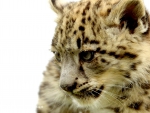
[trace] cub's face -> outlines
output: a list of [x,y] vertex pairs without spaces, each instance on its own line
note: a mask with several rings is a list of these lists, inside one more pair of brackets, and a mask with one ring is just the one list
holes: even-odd
[[145,41],[148,33],[148,16],[145,11],[145,9],[141,0],[136,0],[135,2],[128,0],[117,1],[111,0],[107,2],[102,0],[98,0],[90,1],[86,0],[81,2],[65,4],[61,5],[55,1],[52,0],[51,4],[54,10],[59,14],[59,18],[57,21],[58,24],[56,28],[56,32],[52,44],[52,50],[55,54],[56,59],[60,62],[61,66],[61,72],[60,79],[59,83],[62,90],[68,95],[73,98],[73,100],[81,105],[85,105],[86,106],[91,104],[96,105],[99,103],[106,105],[102,102],[109,100],[114,101],[112,100],[119,101],[123,97],[125,88],[130,85],[130,89],[134,82],[138,80],[139,76],[145,72],[141,69],[141,65],[145,61],[144,66],[148,65],[143,57],[149,50],[146,48],[150,45]]

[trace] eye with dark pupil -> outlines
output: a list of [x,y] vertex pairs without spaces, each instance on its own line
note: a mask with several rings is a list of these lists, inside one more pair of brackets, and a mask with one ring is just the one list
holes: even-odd
[[56,52],[55,54],[55,58],[58,60],[56,61],[59,61],[60,63],[61,59],[60,53]]
[[94,52],[92,51],[84,51],[79,54],[80,58],[80,60],[85,61],[91,61],[94,57]]

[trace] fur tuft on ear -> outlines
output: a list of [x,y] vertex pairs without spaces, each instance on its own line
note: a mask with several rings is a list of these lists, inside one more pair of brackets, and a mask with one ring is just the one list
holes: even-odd
[[134,31],[139,25],[139,20],[145,16],[146,16],[145,6],[144,5],[143,0],[120,0],[120,2],[119,2],[113,6],[110,14],[108,18],[107,23],[112,22],[112,24],[116,24],[121,26],[122,28],[124,24],[122,23],[125,23],[126,27],[127,28],[128,28],[131,34],[135,32]]
[[64,13],[63,12],[64,7],[68,4],[66,0],[49,0],[50,5],[53,10],[58,14]]

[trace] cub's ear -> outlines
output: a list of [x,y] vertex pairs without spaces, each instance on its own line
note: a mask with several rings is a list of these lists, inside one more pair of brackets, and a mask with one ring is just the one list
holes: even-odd
[[111,22],[115,24],[120,25],[121,29],[125,24],[125,27],[130,30],[129,31],[132,35],[135,31],[137,27],[138,31],[142,32],[146,32],[146,31],[148,28],[148,23],[149,19],[147,18],[149,18],[147,13],[146,12],[145,7],[143,1],[144,0],[120,0],[118,3],[113,6],[109,15],[107,22]]
[[53,10],[58,14],[64,13],[63,12],[64,7],[69,3],[65,0],[49,0],[50,5]]

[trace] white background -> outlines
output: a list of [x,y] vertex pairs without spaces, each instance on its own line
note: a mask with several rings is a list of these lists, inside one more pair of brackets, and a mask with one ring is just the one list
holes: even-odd
[[[43,75],[42,74],[48,62],[52,56],[52,53],[49,51],[52,37],[53,37],[55,26],[54,20],[56,16],[50,9],[49,5],[48,0],[0,0],[0,113],[35,113],[36,106],[38,99],[38,91],[39,85],[42,80]],[[145,5],[150,7],[150,0],[145,0]]]

